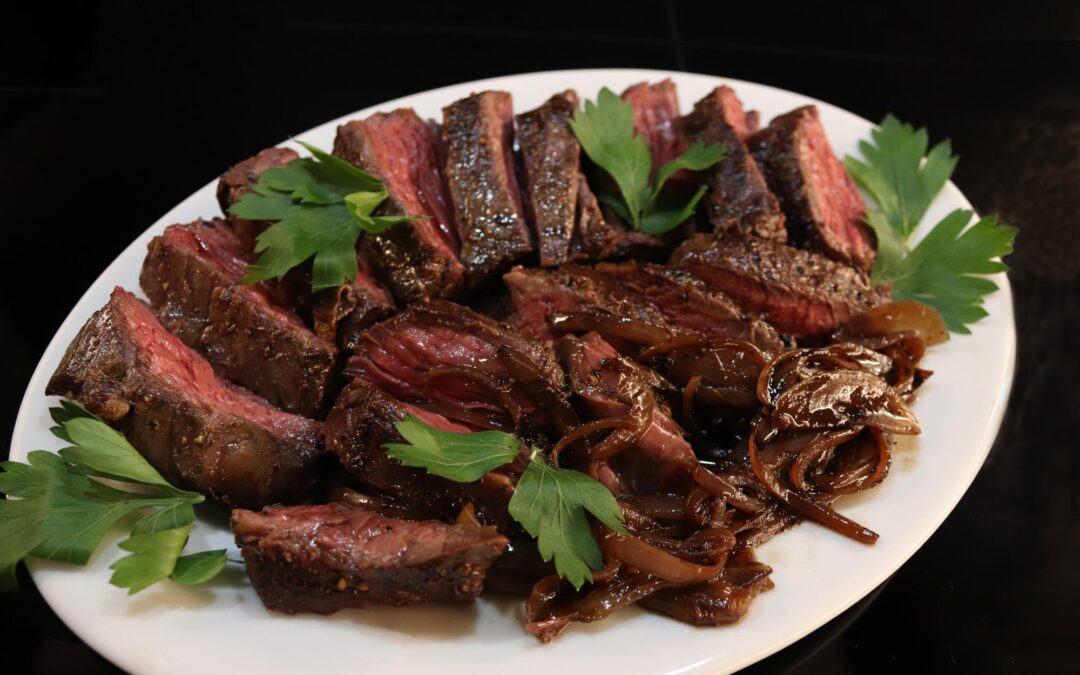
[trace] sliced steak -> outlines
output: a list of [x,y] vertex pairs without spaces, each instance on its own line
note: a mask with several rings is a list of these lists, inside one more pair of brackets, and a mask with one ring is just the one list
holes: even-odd
[[682,128],[692,141],[721,146],[725,149],[724,158],[706,171],[706,181],[709,187],[705,202],[709,220],[715,231],[751,235],[784,242],[787,238],[783,213],[776,198],[770,191],[762,174],[741,138],[745,137],[730,121],[742,119],[743,131],[747,128],[741,105],[728,87],[719,87],[696,104],[693,112],[681,121]]
[[270,507],[260,512],[239,509],[232,511],[231,526],[253,585],[267,609],[293,614],[304,612],[330,614],[343,609],[382,605],[403,606],[429,603],[471,604],[482,591],[487,568],[504,550],[508,541],[493,528],[470,525],[450,525],[436,521],[408,521],[338,504]]
[[631,86],[622,93],[621,98],[634,106],[634,131],[645,138],[651,150],[654,170],[678,156],[686,149],[685,139],[680,132],[678,121],[680,114],[676,86],[669,78],[655,84],[644,82]]
[[660,265],[628,261],[623,263],[601,263],[596,266],[596,271],[613,278],[615,283],[625,291],[646,301],[658,310],[672,327],[680,331],[700,333],[715,337],[729,337],[751,341],[764,349],[776,351],[783,348],[783,344],[775,328],[761,318],[749,315],[730,298],[718,291],[710,291],[704,283],[685,272]]
[[589,186],[584,173],[579,172],[577,179],[578,192],[575,217],[575,228],[570,244],[569,259],[578,262],[596,261],[611,257],[618,252],[620,244],[620,232],[607,221],[596,196]]
[[568,123],[579,106],[575,91],[569,90],[551,97],[541,108],[516,116],[516,136],[521,152],[525,185],[525,204],[535,230],[541,266],[554,266],[569,260],[570,244],[574,232],[579,190],[578,182],[581,149]]
[[488,416],[496,427],[520,428],[523,421],[538,429],[561,424],[560,419],[552,419],[563,396],[563,375],[550,348],[525,336],[512,327],[500,324],[463,306],[444,301],[414,305],[392,318],[373,327],[364,333],[346,367],[348,376],[363,376],[392,395],[408,402],[441,405],[452,411],[455,419],[475,420],[477,416]]
[[748,311],[761,314],[782,332],[798,338],[823,336],[829,334],[853,316],[881,302],[882,298],[872,287],[866,275],[854,268],[831,260],[815,252],[801,250],[775,242],[754,238],[722,237],[715,235],[699,235],[682,244],[672,255],[671,265],[688,272],[705,283],[709,289],[727,294]]
[[471,281],[478,282],[506,269],[514,261],[532,252],[533,248],[529,227],[526,223],[513,160],[513,123],[511,94],[505,92],[487,91],[460,100],[443,109],[443,137],[447,148],[446,171],[461,243],[460,258]]
[[549,270],[534,268],[515,267],[503,277],[515,309],[516,323],[524,332],[552,344],[563,331],[553,330],[553,324],[562,321],[565,316],[600,313],[626,322],[633,322],[652,329],[666,338],[673,332],[661,313],[652,305],[621,289],[613,278],[598,273],[592,268],[574,264],[568,264],[556,269]]
[[[262,150],[256,155],[233,166],[220,177],[217,189],[217,198],[223,213],[228,214],[228,210],[244,194],[250,191],[260,175],[266,170],[283,166],[300,157],[293,149],[273,147]],[[240,239],[244,250],[249,252],[254,249],[256,237],[269,225],[263,221],[250,221],[230,216],[228,220]]]
[[551,97],[541,108],[516,116],[517,141],[520,147],[525,185],[524,191],[526,210],[534,227],[541,266],[555,266],[570,260],[594,260],[614,254],[617,244],[617,235],[605,222],[596,199],[582,174],[580,156],[582,150],[568,123],[579,106],[575,91],[569,90]]
[[145,304],[123,289],[116,288],[107,305],[92,316],[69,347],[48,385],[46,393],[74,398],[118,430],[174,485],[196,490],[230,506],[254,508],[291,499],[305,491],[315,479],[320,454],[319,423],[272,408],[265,401],[215,376],[209,363],[168,332]]
[[431,127],[417,116],[413,109],[401,109],[388,113],[377,113],[362,121],[353,121],[338,127],[333,153],[379,177],[386,185],[389,196],[388,211],[423,219],[397,225],[381,235],[366,237],[372,263],[388,283],[396,298],[403,303],[429,298],[442,298],[454,296],[462,286],[464,270],[457,257],[458,242],[437,139]]
[[221,220],[170,226],[150,243],[140,276],[140,284],[157,311],[163,324],[186,344],[202,353],[221,376],[236,382],[287,411],[314,417],[325,411],[331,401],[337,350],[334,344],[312,333],[293,311],[272,301],[264,287],[240,283],[247,265],[239,239]]
[[735,132],[740,141],[745,142],[749,136],[758,130],[759,124],[759,115],[757,111],[745,111],[741,102],[732,88],[725,84],[713,90],[702,102],[711,100],[711,105],[717,105],[722,112],[723,119]]
[[404,443],[394,424],[408,415],[413,415],[429,425],[445,431],[464,433],[472,431],[470,427],[453,422],[440,415],[400,401],[362,378],[355,378],[342,390],[325,424],[325,438],[327,449],[337,456],[343,467],[368,488],[387,496],[421,517],[452,520],[464,505],[471,503],[484,523],[503,525],[507,522],[506,505],[513,493],[513,484],[507,476],[495,470],[476,483],[458,483],[429,474],[423,469],[407,467],[386,454],[384,443]]
[[790,240],[799,246],[823,252],[831,258],[854,265],[865,271],[869,271],[875,256],[872,234],[862,220],[866,206],[851,177],[833,153],[821,124],[817,108],[811,105],[798,108],[773,120],[768,127],[757,132],[746,143],[777,199],[785,215]]
[[662,466],[674,461],[692,464],[696,461],[692,448],[683,437],[682,430],[656,395],[657,384],[663,380],[650,370],[623,358],[595,332],[579,337],[567,335],[557,344],[557,352],[570,380],[572,390],[593,418],[625,418],[636,421],[643,430],[623,429],[617,430],[612,434],[626,434],[633,440],[632,444],[648,462]]
[[396,310],[395,304],[388,290],[379,283],[373,270],[362,255],[358,255],[358,271],[354,281],[332,288],[312,292],[311,264],[307,264],[293,269],[282,279],[278,287],[289,303],[309,319],[315,333],[325,340],[336,343],[341,349],[352,350],[362,332],[372,325],[391,316]]

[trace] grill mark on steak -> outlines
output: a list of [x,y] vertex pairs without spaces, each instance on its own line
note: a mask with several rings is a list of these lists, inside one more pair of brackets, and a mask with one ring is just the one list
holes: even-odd
[[458,243],[449,196],[446,190],[437,139],[430,126],[418,117],[412,109],[401,109],[388,113],[377,113],[362,121],[357,120],[338,127],[333,153],[378,177],[385,183],[389,197],[385,210],[422,219],[396,225],[385,233],[366,237],[371,262],[387,282],[396,298],[403,304],[429,298],[442,298],[454,296],[462,286],[464,270],[457,257]]
[[468,426],[453,422],[442,416],[396,399],[364,378],[356,377],[342,390],[325,423],[324,432],[327,449],[337,456],[343,467],[363,484],[382,494],[389,496],[413,513],[430,518],[452,520],[466,503],[472,503],[482,521],[502,526],[507,523],[506,505],[512,495],[513,484],[506,475],[496,471],[473,483],[458,483],[435,476],[419,468],[407,467],[387,455],[383,444],[405,442],[393,424],[411,414],[430,426],[445,431],[464,433],[472,431]]
[[[283,166],[300,157],[295,151],[289,148],[272,147],[263,150],[254,156],[244,160],[233,166],[220,177],[217,188],[217,198],[223,213],[228,215],[228,210],[244,194],[250,191],[260,175],[266,170]],[[240,239],[244,251],[253,251],[257,236],[269,226],[266,221],[249,221],[229,215],[227,220]]]
[[345,369],[348,376],[364,376],[394,396],[406,401],[435,404],[503,420],[494,426],[520,429],[523,421],[533,428],[541,429],[560,424],[559,419],[552,419],[563,396],[563,375],[550,348],[526,337],[510,326],[501,324],[466,307],[445,301],[433,301],[412,306],[394,317],[371,328],[364,333]]
[[511,95],[506,92],[487,91],[472,95],[443,108],[443,136],[447,150],[446,172],[461,242],[461,260],[471,281],[477,283],[505,269],[514,261],[534,251],[530,231],[525,219],[513,161],[513,124]]
[[730,298],[718,291],[710,291],[704,283],[685,272],[654,264],[629,261],[622,263],[601,263],[596,265],[596,271],[612,278],[617,285],[625,291],[649,303],[659,311],[673,328],[682,331],[700,333],[714,337],[727,337],[747,340],[766,350],[776,351],[783,348],[783,343],[775,328],[759,317],[748,315]]
[[408,521],[338,504],[269,507],[261,512],[238,509],[233,511],[230,524],[245,560],[247,573],[266,608],[291,614],[306,612],[330,614],[343,609],[380,605],[403,606],[429,603],[471,604],[482,591],[487,568],[504,550],[508,541],[493,528],[470,525],[450,525],[436,521]]
[[749,149],[784,211],[790,240],[798,246],[821,251],[831,258],[854,265],[865,271],[869,270],[876,255],[870,231],[862,221],[866,206],[851,177],[833,153],[821,124],[817,108],[811,105],[799,108],[773,119],[769,126],[755,133],[747,142]]
[[331,403],[337,347],[308,330],[294,312],[271,301],[264,286],[239,283],[247,269],[240,241],[220,220],[169,226],[162,235],[151,240],[140,275],[140,284],[157,311],[162,324],[185,343],[203,354],[219,375],[240,384],[287,411],[311,417],[319,416]]
[[307,489],[314,480],[320,454],[319,423],[271,408],[264,400],[215,376],[209,363],[168,332],[145,304],[123,289],[115,288],[108,304],[91,317],[68,348],[48,384],[46,394],[72,397],[124,434],[136,449],[173,484],[202,492],[226,505],[256,508],[295,497]]
[[753,237],[743,238],[703,234],[686,241],[673,253],[670,264],[691,274],[712,290],[723,292],[737,301],[744,309],[761,314],[782,332],[798,338],[825,336],[853,316],[881,302],[882,298],[872,287],[867,276],[855,268],[836,262],[816,253]]
[[[784,216],[776,197],[771,193],[762,174],[743,141],[747,127],[741,105],[729,87],[719,87],[697,103],[692,113],[681,120],[681,127],[692,141],[722,146],[725,150],[724,158],[704,172],[709,189],[705,201],[709,221],[716,232],[733,232],[781,241],[787,240]],[[742,119],[742,134],[730,121]]]

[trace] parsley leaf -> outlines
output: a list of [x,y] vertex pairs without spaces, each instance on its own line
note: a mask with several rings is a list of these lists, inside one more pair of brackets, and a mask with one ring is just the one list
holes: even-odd
[[579,590],[591,577],[591,571],[603,567],[603,557],[586,517],[586,511],[616,532],[628,534],[622,523],[622,511],[612,494],[600,483],[579,471],[549,466],[534,448],[534,454],[526,470],[519,480],[509,504],[509,512],[537,541],[542,558],[546,561],[554,560],[557,572]]
[[[0,463],[0,491],[12,498],[0,502],[0,591],[15,589],[15,567],[20,560],[31,555],[85,566],[104,536],[119,520],[133,513],[153,508],[134,524],[131,536],[119,545],[133,554],[114,563],[113,583],[135,592],[171,574],[194,521],[193,505],[204,500],[202,495],[172,487],[121,435],[77,404],[65,402],[49,411],[57,426],[51,430],[58,437],[72,445],[55,454],[41,450],[29,452],[26,463],[11,461]],[[119,481],[115,487],[99,481],[103,478]]]
[[413,416],[409,416],[394,425],[408,444],[384,444],[388,455],[408,466],[424,468],[430,473],[457,482],[472,482],[478,480],[485,474],[493,469],[513,461],[520,449],[522,443],[512,435],[495,431],[472,433],[453,433],[433,428]]
[[951,175],[958,162],[947,141],[938,144],[927,153],[928,135],[925,129],[917,130],[889,115],[872,134],[872,142],[861,141],[860,146],[865,162],[846,156],[845,164],[856,182],[876,204],[866,213],[865,222],[875,231],[878,249],[870,280],[876,285],[892,283],[892,298],[917,300],[933,307],[940,312],[950,331],[963,334],[971,333],[967,325],[988,315],[982,305],[984,296],[997,289],[997,284],[982,276],[1005,271],[1008,267],[998,259],[1010,253],[1017,229],[1001,223],[993,216],[980,219],[968,228],[974,212],[958,209],[945,216],[912,250],[909,239],[938,193]]
[[576,111],[569,123],[582,148],[591,160],[609,174],[619,188],[620,195],[600,195],[600,200],[612,207],[618,215],[637,229],[653,234],[661,234],[672,229],[690,217],[705,190],[703,186],[687,203],[662,205],[657,202],[664,184],[676,172],[683,169],[695,171],[704,170],[723,159],[725,151],[722,146],[695,143],[687,151],[659,168],[651,185],[649,179],[652,166],[652,157],[646,140],[633,131],[633,104],[622,100],[605,86],[598,94],[596,102],[585,100],[584,109]]
[[394,225],[412,219],[405,216],[371,216],[387,197],[385,186],[380,180],[343,160],[306,143],[301,143],[314,157],[296,159],[283,166],[270,169],[261,174],[250,192],[244,194],[229,210],[230,214],[249,220],[277,221],[257,237],[255,252],[260,254],[256,263],[250,265],[244,281],[250,283],[281,277],[291,269],[313,257],[312,290],[337,286],[357,275],[356,244],[361,233],[380,234]]
[[[557,572],[579,589],[591,578],[591,570],[600,569],[604,561],[586,515],[591,514],[608,527],[620,533],[627,533],[622,524],[622,511],[614,497],[603,485],[581,472],[549,466],[538,449],[534,447],[525,471],[519,480],[509,504],[509,514],[538,540],[538,548],[545,562],[554,559]],[[411,416],[395,424],[408,444],[385,444],[388,455],[409,466],[424,468],[430,473],[459,482],[472,482],[480,479],[488,471],[511,462],[518,456],[522,443],[518,438],[503,432],[452,433],[436,429]]]
[[933,200],[952,174],[959,158],[952,154],[948,140],[938,143],[927,156],[928,134],[925,128],[917,130],[888,114],[878,129],[871,132],[873,143],[862,141],[859,146],[866,163],[850,157],[845,157],[845,165],[857,183],[869,194],[888,221],[905,240],[921,220]]

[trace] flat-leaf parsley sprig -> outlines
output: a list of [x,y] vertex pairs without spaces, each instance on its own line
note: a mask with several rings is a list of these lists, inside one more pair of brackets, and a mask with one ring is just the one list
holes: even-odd
[[955,210],[938,222],[913,249],[910,245],[910,236],[956,167],[958,158],[952,154],[947,140],[928,150],[928,135],[925,129],[917,130],[889,114],[872,134],[872,141],[859,143],[864,161],[848,156],[844,162],[856,182],[876,204],[864,218],[877,236],[878,251],[870,279],[877,285],[891,283],[893,299],[913,299],[932,306],[940,312],[951,332],[966,334],[971,332],[966,326],[988,315],[982,306],[984,296],[997,289],[997,284],[984,276],[1008,270],[1000,258],[1011,253],[1017,229],[998,221],[995,216],[983,217],[968,228],[974,213],[968,210]]
[[685,222],[692,214],[707,188],[703,184],[688,201],[662,196],[661,192],[667,180],[679,170],[702,171],[722,160],[726,150],[721,146],[695,143],[685,152],[658,169],[651,184],[652,157],[646,140],[633,130],[634,105],[621,99],[605,86],[600,90],[595,103],[586,99],[583,110],[576,110],[569,124],[587,156],[612,177],[619,189],[620,195],[601,194],[599,198],[614,209],[618,215],[635,228],[650,234],[662,234]]
[[[53,453],[38,449],[27,454],[28,464],[9,460],[0,464],[0,492],[17,499],[0,500],[0,592],[17,588],[15,570],[18,562],[30,555],[85,566],[105,535],[121,518],[140,511],[148,511],[133,524],[130,536],[118,545],[130,554],[113,563],[110,583],[134,593],[168,577],[187,585],[199,584],[213,578],[226,563],[224,549],[181,555],[195,519],[193,506],[204,501],[203,495],[171,486],[119,433],[80,406],[66,401],[49,411],[56,425],[51,432],[71,445]],[[99,478],[113,481],[108,486]]]
[[252,283],[278,277],[313,257],[312,284],[314,290],[337,286],[357,276],[356,244],[361,233],[380,234],[395,225],[415,218],[397,215],[372,215],[388,196],[385,184],[377,178],[345,161],[309,144],[297,141],[314,156],[301,158],[262,173],[250,192],[244,194],[229,210],[230,214],[247,220],[276,222],[257,237],[256,252],[260,254],[256,263],[250,265],[244,281]]
[[[509,505],[509,513],[537,542],[542,558],[546,561],[554,560],[557,573],[578,589],[591,579],[591,571],[602,568],[603,557],[588,520],[587,513],[620,534],[628,534],[622,523],[622,510],[613,496],[601,483],[578,471],[550,466],[538,448],[532,447],[529,452],[526,468],[518,481]],[[513,462],[521,452],[522,442],[512,435],[497,431],[470,433],[455,433],[438,430],[410,415],[395,425],[407,444],[385,444],[387,454],[408,466],[423,468],[430,473],[458,482],[478,481],[488,471]]]

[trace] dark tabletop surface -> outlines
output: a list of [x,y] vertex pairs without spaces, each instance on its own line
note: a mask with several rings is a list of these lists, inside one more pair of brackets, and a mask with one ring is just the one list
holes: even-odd
[[[372,104],[442,85],[512,73],[580,67],[640,67],[683,70],[755,81],[808,94],[877,121],[887,112],[930,129],[932,142],[948,137],[962,160],[953,180],[982,213],[997,213],[1021,229],[1011,267],[1019,346],[1016,377],[1001,433],[973,486],[938,531],[894,576],[847,612],[806,638],[750,668],[750,672],[1077,672],[1080,589],[1078,574],[1077,440],[1066,428],[1080,409],[1077,392],[1080,289],[1080,12],[1076,3],[1014,3],[1007,15],[996,15],[982,4],[926,10],[906,2],[889,13],[873,2],[852,10],[814,2],[794,11],[758,2],[733,12],[726,3],[591,4],[578,1],[509,6],[450,3],[421,8],[408,3],[254,3],[33,3],[33,9],[4,10],[5,37],[0,43],[0,190],[5,244],[0,297],[0,455],[5,455],[23,390],[44,348],[73,304],[107,264],[161,214],[234,162],[297,132]],[[21,571],[22,593],[0,598],[0,669],[9,673],[112,673],[113,667],[68,632]]]

